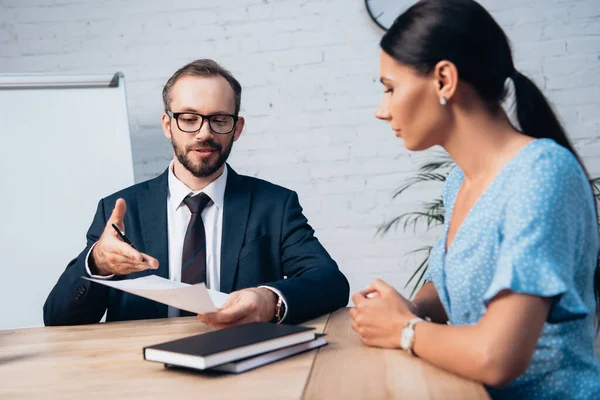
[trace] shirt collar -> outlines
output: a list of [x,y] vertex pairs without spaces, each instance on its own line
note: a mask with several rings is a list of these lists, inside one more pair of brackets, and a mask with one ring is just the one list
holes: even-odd
[[181,205],[186,196],[191,195],[195,195],[202,192],[209,196],[214,204],[220,209],[222,209],[224,204],[224,195],[227,181],[228,169],[226,164],[222,174],[203,189],[198,191],[194,191],[189,188],[174,175],[173,168],[173,160],[169,166],[168,175],[169,201],[170,206],[176,211]]

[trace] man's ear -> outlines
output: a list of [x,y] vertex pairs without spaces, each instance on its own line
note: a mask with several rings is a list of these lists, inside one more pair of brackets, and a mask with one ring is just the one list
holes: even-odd
[[239,117],[236,123],[234,134],[234,141],[237,141],[241,135],[245,124],[245,120],[243,117]]
[[161,117],[161,124],[163,131],[164,134],[167,139],[170,140],[172,139],[171,130],[171,117],[165,112],[164,111]]

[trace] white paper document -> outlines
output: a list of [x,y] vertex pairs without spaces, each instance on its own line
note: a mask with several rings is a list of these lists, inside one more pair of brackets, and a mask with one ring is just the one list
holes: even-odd
[[207,289],[204,283],[193,285],[173,281],[154,275],[149,275],[142,278],[121,280],[106,280],[83,277],[88,280],[146,298],[180,309],[199,314],[214,312],[225,303],[228,294],[213,290]]

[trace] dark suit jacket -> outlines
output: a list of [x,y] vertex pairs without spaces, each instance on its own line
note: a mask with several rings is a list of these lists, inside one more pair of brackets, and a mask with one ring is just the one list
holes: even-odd
[[[256,178],[239,175],[229,168],[224,200],[221,259],[221,291],[228,293],[241,289],[265,284],[278,289],[285,297],[288,307],[285,323],[298,323],[335,310],[347,304],[349,295],[348,282],[335,263],[316,238],[304,215],[295,192]],[[159,260],[158,270],[147,270],[118,278],[130,279],[153,274],[169,278],[167,212],[168,170],[156,178],[130,187],[101,200],[87,235],[87,247],[70,262],[46,300],[44,307],[44,321],[46,325],[73,325],[99,322],[107,308],[107,321],[116,321],[167,317],[167,306],[147,299],[85,280],[81,276],[86,276],[85,261],[90,248],[99,238],[118,198],[124,198],[128,206],[124,221],[128,236],[139,250]]]

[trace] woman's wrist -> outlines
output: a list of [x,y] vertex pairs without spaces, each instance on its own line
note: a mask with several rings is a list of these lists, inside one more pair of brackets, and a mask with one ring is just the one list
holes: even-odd
[[412,314],[417,317],[423,318],[424,317],[420,314],[418,305],[419,304],[414,301],[413,301],[409,303],[411,304],[410,305],[409,309]]

